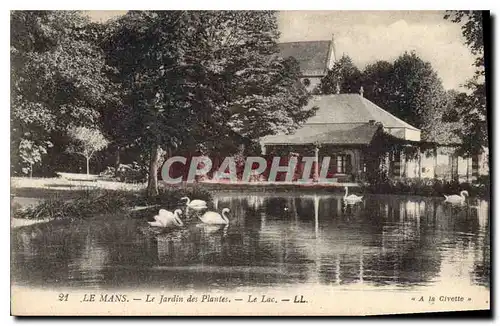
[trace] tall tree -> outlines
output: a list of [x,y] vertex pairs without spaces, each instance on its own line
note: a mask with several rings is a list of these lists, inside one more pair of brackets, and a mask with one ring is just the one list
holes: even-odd
[[453,22],[461,25],[462,33],[465,39],[465,43],[470,49],[472,54],[476,56],[474,66],[477,67],[476,74],[484,76],[485,73],[484,68],[484,22],[489,20],[489,13],[485,11],[457,10],[457,11],[450,10],[445,14],[444,18]]
[[396,99],[392,102],[395,106],[391,108],[394,114],[403,120],[416,127],[422,129],[424,139],[431,140],[428,135],[432,134],[432,129],[436,127],[436,119],[440,117],[446,105],[445,92],[441,81],[436,72],[432,67],[430,63],[423,60],[417,56],[415,52],[410,53],[406,52],[394,61],[393,65],[392,86],[392,94]]
[[394,93],[395,81],[393,78],[394,69],[393,64],[387,61],[377,61],[377,62],[367,65],[362,72],[362,80],[364,91],[364,97],[365,97],[392,113],[397,113],[397,98]]
[[358,93],[363,82],[361,81],[362,75],[359,69],[354,64],[349,56],[344,55],[337,61],[336,61],[325,77],[323,77],[315,93],[324,94],[334,94],[338,92],[343,93]]
[[456,113],[456,108],[455,104],[460,93],[454,89],[445,91],[443,106],[435,113],[435,118],[432,124],[432,128],[429,128],[428,132],[427,139],[442,144],[458,144],[461,140],[454,131],[463,128],[463,123],[460,118]]
[[123,109],[127,117],[121,127],[128,132],[130,142],[136,143],[149,153],[150,165],[148,192],[152,196],[158,193],[157,176],[160,152],[178,148],[197,150],[206,153],[220,150],[221,139],[230,139],[235,143],[234,152],[245,139],[251,141],[263,136],[281,131],[291,131],[313,114],[315,110],[304,110],[308,96],[302,86],[298,87],[298,71],[292,62],[281,59],[277,54],[278,27],[274,12],[254,11],[164,11],[160,12],[142,11],[129,13],[112,23],[112,32],[108,40],[108,61],[117,68],[124,85],[127,101]]
[[465,44],[470,48],[471,52],[475,57],[474,65],[476,68],[475,75],[464,84],[468,91],[460,94],[456,97],[455,108],[449,116],[456,114],[461,117],[461,126],[453,131],[462,139],[462,145],[460,149],[460,154],[468,156],[477,155],[483,152],[488,145],[487,106],[485,79],[486,75],[485,66],[484,35],[484,24],[489,22],[489,13],[480,11],[474,11],[462,10],[460,11],[448,11],[444,18],[461,25],[462,33],[465,39]]
[[95,43],[89,20],[79,12],[73,11],[11,11],[11,145],[14,169],[19,165],[24,166],[41,160],[41,155],[58,140],[53,134],[66,133],[67,126],[94,125],[99,122],[99,110],[106,105],[106,99],[110,96],[109,83],[105,75],[106,68],[102,53]]
[[441,81],[430,63],[419,58],[415,52],[405,52],[392,63],[385,61],[378,61],[365,67],[362,73],[361,80],[365,97],[394,115],[418,128],[422,129],[423,133],[422,137],[426,140],[431,141],[443,140],[451,134],[442,132],[449,129],[445,126],[441,122],[441,117],[445,110],[447,103],[447,98]]

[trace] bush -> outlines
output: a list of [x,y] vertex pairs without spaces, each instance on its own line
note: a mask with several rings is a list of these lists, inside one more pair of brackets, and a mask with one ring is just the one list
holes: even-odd
[[120,164],[118,168],[108,166],[104,171],[99,174],[100,177],[106,180],[110,180],[123,182],[130,183],[142,183],[147,181],[148,172],[136,162],[131,163],[133,164]]
[[126,213],[128,208],[138,206],[160,205],[161,208],[172,209],[180,206],[186,203],[180,201],[180,198],[187,196],[191,199],[199,199],[207,201],[210,208],[212,201],[212,197],[210,193],[196,186],[183,189],[170,188],[164,189],[160,188],[160,194],[155,197],[147,197],[145,192],[140,192],[117,190],[92,190],[84,191],[82,195],[75,199],[69,200],[58,197],[53,197],[46,200],[35,206],[18,209],[14,209],[14,217],[28,219],[84,219],[103,214]]
[[120,180],[119,179],[117,176],[117,173],[115,168],[114,167],[110,167],[108,166],[104,171],[99,174],[99,178],[100,177],[105,180],[116,181]]
[[78,219],[87,218],[98,214],[122,212],[133,200],[130,193],[112,190],[102,190],[98,191],[86,191],[82,196],[72,200],[64,200],[59,197],[50,198],[33,207],[28,207],[14,211],[14,217],[18,218],[33,219]]
[[115,173],[115,177],[121,182],[134,183],[142,183],[147,181],[147,171],[137,163],[135,162],[131,164],[120,164],[118,168]]

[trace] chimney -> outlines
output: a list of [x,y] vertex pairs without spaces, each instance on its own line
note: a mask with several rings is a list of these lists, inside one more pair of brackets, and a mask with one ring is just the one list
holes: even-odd
[[361,96],[362,97],[363,97],[364,91],[363,85],[362,87],[361,85],[359,92]]

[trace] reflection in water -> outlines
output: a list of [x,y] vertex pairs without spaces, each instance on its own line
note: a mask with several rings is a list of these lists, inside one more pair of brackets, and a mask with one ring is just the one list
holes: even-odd
[[490,247],[489,210],[487,201],[480,201],[475,204],[460,206],[446,205],[441,199],[431,198],[386,196],[366,196],[363,201],[355,205],[344,205],[342,196],[327,194],[275,194],[270,195],[222,194],[215,196],[214,204],[215,208],[230,207],[230,225],[203,225],[196,221],[185,228],[159,234],[148,234],[140,231],[145,221],[125,220],[121,217],[77,222],[60,222],[28,226],[13,230],[13,255],[12,272],[14,283],[50,286],[119,287],[130,286],[165,288],[229,288],[243,286],[273,286],[289,284],[336,285],[351,286],[357,284],[378,287],[389,285],[404,286],[462,285],[489,287],[490,265]]

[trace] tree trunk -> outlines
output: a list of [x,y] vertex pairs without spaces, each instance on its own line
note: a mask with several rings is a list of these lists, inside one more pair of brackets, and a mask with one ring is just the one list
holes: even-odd
[[466,158],[466,181],[467,183],[470,182],[470,158]]
[[158,187],[158,177],[157,175],[159,167],[159,156],[160,152],[159,147],[158,145],[154,145],[151,151],[151,155],[149,167],[149,172],[147,189],[147,193],[149,197],[157,196],[159,194]]
[[89,162],[90,158],[88,157],[86,157],[86,167],[87,175],[89,175]]
[[120,164],[120,153],[121,151],[120,146],[116,146],[115,157],[115,170],[117,170],[119,168]]
[[422,178],[422,154],[419,148],[418,150],[418,175],[417,173],[418,178]]
[[30,178],[32,178],[33,174],[33,165],[34,164],[30,163]]
[[433,165],[434,173],[434,179],[436,180],[438,178],[437,171],[437,165],[438,167],[437,160],[437,154],[438,156],[437,150],[437,146],[434,146],[433,151],[434,167]]

